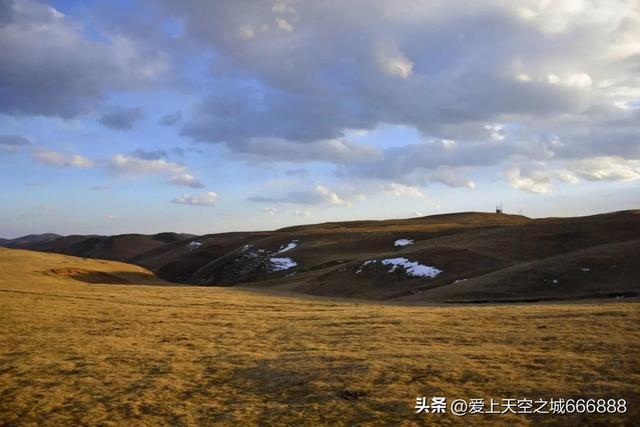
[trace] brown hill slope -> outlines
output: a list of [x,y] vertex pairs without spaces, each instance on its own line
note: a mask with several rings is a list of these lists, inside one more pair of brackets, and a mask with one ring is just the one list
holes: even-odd
[[91,283],[118,284],[140,284],[165,285],[170,284],[149,271],[139,266],[120,262],[81,258],[70,256],[14,249],[0,248],[0,284],[4,289],[27,288],[32,284],[37,284],[45,289],[51,286],[81,285]]
[[31,244],[42,243],[60,238],[61,236],[57,234],[53,233],[46,233],[42,234],[32,234],[23,236],[13,239],[0,239],[0,246],[11,247],[18,247]]
[[129,234],[110,236],[102,236],[92,235],[88,236],[76,235],[68,236],[44,242],[38,242],[19,245],[14,245],[14,248],[29,249],[47,252],[51,252],[83,257],[124,261],[130,261],[140,255],[169,244],[190,238],[191,235],[172,233],[161,233],[153,235]]
[[74,236],[41,245],[32,245],[32,249],[131,261],[148,268],[167,280],[205,285],[246,285],[274,288],[317,295],[377,299],[406,299],[428,301],[502,300],[507,299],[537,300],[552,298],[581,298],[593,296],[630,296],[639,291],[640,273],[627,264],[637,250],[635,240],[640,239],[640,215],[636,210],[583,217],[532,219],[516,215],[469,212],[400,220],[339,222],[291,227],[269,232],[227,233],[160,240],[154,236],[129,235],[98,238]]

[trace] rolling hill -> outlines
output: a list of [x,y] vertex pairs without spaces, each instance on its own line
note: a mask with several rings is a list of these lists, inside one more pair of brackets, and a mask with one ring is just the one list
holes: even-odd
[[55,240],[63,236],[54,233],[46,233],[42,234],[32,234],[23,236],[13,239],[0,239],[0,246],[9,247],[16,247],[27,246],[33,244],[37,244]]
[[625,211],[584,217],[533,219],[518,215],[471,212],[448,214],[401,220],[335,222],[291,227],[265,232],[237,232],[198,236],[170,233],[152,235],[86,236],[70,236],[50,241],[25,244],[21,248],[79,256],[132,262],[149,269],[167,281],[205,285],[229,286],[240,285],[322,296],[424,302],[453,302],[536,301],[593,298],[628,298],[638,296],[640,291],[640,270],[634,266],[634,254],[640,253],[640,211]]

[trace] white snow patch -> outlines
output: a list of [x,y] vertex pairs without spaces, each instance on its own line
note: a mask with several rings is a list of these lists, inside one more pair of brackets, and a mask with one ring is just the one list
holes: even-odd
[[583,267],[582,266],[581,271],[585,272],[589,272],[590,270],[590,268],[588,267]]
[[297,247],[298,245],[297,241],[295,240],[285,245],[281,246],[281,248],[275,253],[280,254],[286,252]]
[[458,284],[464,282],[468,280],[467,278],[461,278],[463,279],[458,279],[454,280],[453,284]]
[[186,246],[189,251],[195,250],[196,249],[203,245],[201,242],[195,241],[189,242]]
[[360,269],[357,270],[355,274],[360,274],[363,270],[364,267],[370,264],[372,264],[377,262],[377,260],[368,260],[364,262],[360,268]]
[[280,271],[287,270],[294,267],[298,265],[293,259],[284,257],[280,258],[271,257],[270,260],[272,267],[271,271]]
[[393,258],[385,259],[381,261],[383,265],[391,265],[392,267],[389,271],[389,273],[394,272],[397,268],[401,267],[405,269],[408,276],[427,277],[433,278],[439,275],[443,271],[435,267],[424,265],[414,261],[411,261],[403,257]]
[[554,279],[553,278],[552,283],[555,284],[559,283],[559,280],[558,279]]
[[394,241],[394,246],[398,247],[401,246],[405,246],[412,245],[414,242],[414,240],[408,239],[399,239]]
[[242,252],[244,252],[248,250],[248,249],[252,247],[252,245],[250,244],[245,244],[242,249]]

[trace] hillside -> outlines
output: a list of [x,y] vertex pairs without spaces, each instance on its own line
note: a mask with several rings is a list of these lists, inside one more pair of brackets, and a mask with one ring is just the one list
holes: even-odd
[[[0,248],[0,425],[8,425],[398,425],[494,425],[498,422],[507,425],[632,425],[640,416],[640,341],[637,328],[640,312],[636,303],[511,305],[446,307],[408,305],[302,297],[295,298],[231,288],[166,285],[143,268],[122,263]],[[564,415],[469,415],[460,419],[449,414],[415,414],[415,403],[418,396],[444,396],[448,399],[504,399],[543,398],[626,399],[628,410],[626,414]]]
[[27,245],[43,243],[61,238],[63,236],[53,233],[45,233],[43,234],[32,234],[23,236],[13,239],[0,239],[0,246],[11,247],[19,247]]
[[191,235],[174,233],[160,233],[155,235],[127,234],[111,236],[83,235],[72,235],[42,242],[31,242],[20,245],[11,245],[15,248],[28,249],[92,258],[126,261],[130,261],[136,257],[167,245],[192,237]]
[[291,227],[269,232],[240,232],[196,236],[165,233],[161,235],[71,236],[47,242],[22,246],[29,249],[132,262],[149,269],[166,280],[192,284],[226,286],[241,285],[332,297],[439,302],[534,301],[593,298],[626,298],[639,296],[640,274],[633,261],[640,248],[640,211],[625,211],[585,217],[532,219],[517,215],[469,212],[398,220],[337,222]]

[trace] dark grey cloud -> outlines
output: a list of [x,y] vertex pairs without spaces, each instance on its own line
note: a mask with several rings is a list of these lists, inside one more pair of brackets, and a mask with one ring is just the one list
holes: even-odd
[[381,158],[380,150],[372,146],[340,139],[324,140],[302,143],[280,138],[253,138],[228,145],[231,152],[239,158],[250,161],[283,161],[296,163],[309,162],[327,162],[339,164],[354,163],[364,163]]
[[27,139],[21,136],[17,135],[0,135],[0,153],[16,153],[24,149],[32,146],[31,142]]
[[361,117],[357,110],[351,110],[349,99],[341,99],[340,94],[318,93],[294,93],[266,88],[258,88],[242,84],[235,85],[228,82],[220,82],[221,87],[200,103],[195,114],[183,125],[182,134],[201,142],[226,143],[230,145],[242,143],[254,138],[262,139],[271,138],[299,142],[309,142],[342,137],[344,128],[365,128],[372,122]]
[[360,177],[393,181],[409,185],[423,185],[429,182],[439,182],[452,186],[471,186],[469,181],[455,172],[456,168],[465,168],[496,165],[527,147],[502,141],[455,142],[447,140],[436,141],[413,144],[390,148],[384,151],[383,157],[379,160],[363,164],[350,165],[348,169],[351,174]]
[[172,113],[171,113],[164,116],[159,120],[159,124],[166,126],[172,126],[178,123],[182,119],[182,115],[181,111],[177,111]]
[[27,139],[21,136],[17,135],[0,135],[0,146],[8,148],[18,148],[30,146],[31,142]]
[[[605,144],[594,129],[601,123],[604,135],[611,129],[614,116],[623,119],[630,113],[619,106],[638,98],[640,83],[633,75],[639,53],[628,41],[640,37],[640,12],[622,0],[606,4],[588,0],[568,9],[560,2],[542,7],[538,2],[477,1],[461,7],[459,2],[363,1],[290,2],[176,1],[160,1],[170,13],[184,20],[186,34],[216,53],[211,90],[183,122],[181,133],[197,142],[225,143],[231,151],[255,160],[324,161],[337,163],[366,162],[358,174],[393,178],[419,170],[437,177],[436,169],[493,165],[528,156],[534,161],[551,155],[569,159],[581,155],[636,153],[637,127],[614,135],[615,144]],[[425,139],[453,139],[464,148],[448,152],[412,146],[364,155],[318,154],[318,143],[343,139],[348,129],[372,130],[384,124],[407,126],[419,130]],[[521,139],[510,138],[511,144],[491,145],[495,141],[511,130],[498,127],[487,133],[487,126],[497,123],[522,126]],[[589,134],[585,137],[570,121],[581,117]],[[552,144],[549,134],[561,138],[562,146]]]
[[135,157],[145,160],[152,160],[165,159],[169,156],[165,150],[155,150],[135,149],[131,154]]
[[12,21],[13,19],[13,9],[14,5],[12,0],[5,0],[0,3],[0,25],[2,25]]
[[[191,84],[193,106],[159,118],[159,125],[178,126],[180,134],[198,143],[225,144],[233,159],[255,162],[325,162],[337,164],[342,177],[399,182],[411,185],[433,182],[470,186],[468,175],[481,168],[517,168],[508,176],[522,188],[544,188],[556,178],[540,171],[540,162],[571,162],[600,158],[640,159],[640,50],[634,40],[640,40],[640,10],[627,0],[564,2],[481,0],[473,2],[397,0],[310,1],[162,0],[141,4],[146,13],[86,29],[82,23],[34,0],[3,2],[0,11],[0,48],[7,60],[0,62],[0,113],[71,117],[98,106],[106,93],[143,88],[157,82],[169,65],[180,65],[185,74],[201,73]],[[418,130],[419,138],[412,144],[378,146],[376,138],[350,139],[353,130],[374,132],[390,124]],[[134,109],[106,113],[100,121],[115,129],[130,129],[139,117]],[[180,23],[173,42],[165,43],[148,24],[149,19]],[[270,201],[330,197],[314,189]],[[161,157],[140,155],[135,166],[162,167]],[[204,63],[181,62],[195,45]],[[598,160],[580,165],[618,165],[623,161]],[[175,84],[164,81],[164,89],[176,89]],[[592,177],[583,168],[575,176]]]
[[354,195],[340,194],[322,185],[318,185],[314,187],[296,191],[292,191],[281,197],[273,197],[257,196],[249,197],[248,201],[259,203],[266,203],[273,204],[284,203],[300,205],[314,205],[337,206],[350,206],[352,203],[352,199]]
[[309,170],[303,168],[300,168],[296,169],[291,169],[286,171],[286,175],[288,176],[301,177],[307,176],[309,174]]
[[99,120],[101,124],[115,130],[129,130],[133,129],[135,123],[141,120],[144,115],[142,107],[134,107],[132,108],[118,108],[106,113],[102,114]]
[[0,64],[0,112],[17,115],[39,115],[69,118],[92,109],[111,90],[126,90],[147,87],[165,72],[167,67],[166,60],[162,53],[148,48],[141,43],[122,34],[102,34],[91,37],[81,23],[63,14],[51,6],[34,0],[0,1],[0,50],[2,57]]

